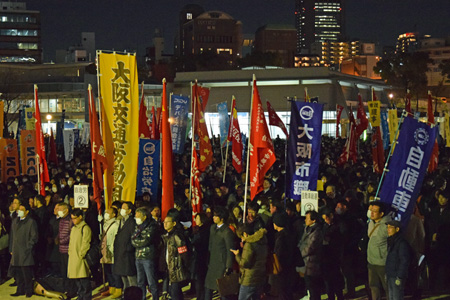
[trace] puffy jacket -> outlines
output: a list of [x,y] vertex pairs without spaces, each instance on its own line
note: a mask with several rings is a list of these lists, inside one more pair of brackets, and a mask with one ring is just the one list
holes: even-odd
[[266,266],[268,250],[268,247],[266,235],[267,230],[263,228],[246,238],[243,237],[244,245],[242,252],[236,255],[236,260],[240,268],[240,284],[244,286],[259,286],[265,283],[266,277]]
[[145,259],[154,260],[156,257],[158,247],[160,243],[160,234],[156,222],[151,218],[147,218],[141,225],[137,225],[134,233],[131,238],[131,242],[135,249],[135,255],[136,259]]
[[400,279],[404,279],[407,277],[409,264],[411,259],[411,255],[412,251],[407,241],[398,233],[388,238],[388,251],[385,268],[386,272],[386,276],[389,278],[394,278],[399,277]]
[[322,230],[317,222],[313,224],[313,225],[306,227],[303,235],[301,240],[299,244],[300,251],[305,263],[306,270],[304,275],[315,276],[319,276],[321,272],[321,256],[322,252],[323,240]]
[[189,258],[190,254],[183,234],[179,229],[175,229],[163,236],[164,243],[165,247],[164,255],[166,259],[167,268],[170,282],[180,282],[185,280],[189,278]]

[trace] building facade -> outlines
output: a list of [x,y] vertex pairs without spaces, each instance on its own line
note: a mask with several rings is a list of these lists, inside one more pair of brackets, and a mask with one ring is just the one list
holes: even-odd
[[41,27],[40,20],[40,12],[27,10],[25,2],[0,2],[0,62],[5,63],[42,63]]

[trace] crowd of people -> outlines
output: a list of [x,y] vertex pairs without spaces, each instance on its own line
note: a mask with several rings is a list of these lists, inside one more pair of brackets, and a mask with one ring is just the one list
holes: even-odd
[[[392,218],[391,208],[375,198],[381,176],[373,172],[370,142],[360,140],[357,164],[336,165],[345,140],[322,136],[319,180],[323,181],[323,190],[319,192],[319,211],[302,211],[300,203],[284,199],[285,185],[285,140],[275,138],[274,143],[277,160],[267,174],[261,191],[253,201],[244,201],[245,173],[237,174],[228,160],[223,183],[224,164],[217,137],[213,139],[214,161],[200,177],[203,197],[202,202],[203,211],[193,216],[189,199],[190,167],[190,143],[186,143],[185,154],[174,155],[174,208],[161,220],[161,199],[145,193],[132,201],[125,199],[101,206],[100,213],[92,196],[92,174],[89,147],[78,144],[75,160],[49,165],[50,182],[45,185],[46,196],[38,196],[36,178],[23,175],[0,184],[1,238],[9,234],[9,241],[0,252],[0,267],[2,283],[13,276],[17,291],[10,296],[30,296],[45,291],[60,291],[54,297],[92,299],[92,281],[98,286],[107,281],[102,295],[113,298],[144,299],[149,292],[153,298],[182,299],[187,293],[198,299],[211,299],[219,289],[218,279],[239,272],[239,299],[301,299],[319,299],[324,292],[330,299],[350,299],[356,297],[356,287],[363,284],[369,299],[381,299],[383,293],[391,299],[402,299],[405,292],[420,300],[422,290],[441,291],[447,288],[450,281],[450,210],[448,202],[450,190],[447,180],[450,176],[449,150],[441,146],[438,170],[426,176],[411,219],[406,228]],[[90,206],[86,209],[74,208],[74,187],[77,183],[89,185]],[[222,292],[222,300],[235,298]],[[424,275],[424,268],[429,268],[429,278]]]

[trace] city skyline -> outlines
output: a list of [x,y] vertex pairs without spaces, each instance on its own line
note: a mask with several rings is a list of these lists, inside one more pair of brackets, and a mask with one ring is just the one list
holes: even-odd
[[[42,35],[42,42],[44,50],[44,62],[54,60],[56,49],[65,49],[80,42],[81,32],[95,32],[97,49],[120,51],[124,49],[137,50],[138,55],[145,55],[145,48],[152,45],[152,39],[155,28],[161,28],[165,39],[166,53],[172,54],[174,41],[178,25],[178,15],[183,6],[192,3],[202,5],[206,11],[215,10],[223,11],[243,23],[243,34],[254,34],[258,27],[271,23],[295,25],[295,0],[263,1],[259,0],[231,0],[209,3],[205,0],[189,1],[178,0],[164,1],[159,0],[151,1],[132,0],[128,1],[93,1],[82,0],[75,2],[59,0],[27,0],[27,9],[41,11]],[[346,31],[348,39],[359,39],[378,43],[383,46],[394,46],[398,35],[405,32],[415,31],[421,34],[429,34],[435,37],[446,37],[450,35],[450,22],[447,15],[450,10],[450,0],[398,0],[394,1],[380,0],[346,0]]]

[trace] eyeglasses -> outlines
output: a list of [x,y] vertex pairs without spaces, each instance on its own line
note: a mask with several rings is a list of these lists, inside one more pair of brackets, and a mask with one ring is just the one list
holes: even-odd
[[163,223],[165,224],[170,223],[175,223],[172,221],[164,221]]

